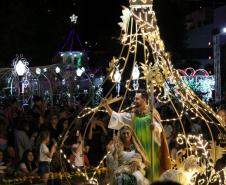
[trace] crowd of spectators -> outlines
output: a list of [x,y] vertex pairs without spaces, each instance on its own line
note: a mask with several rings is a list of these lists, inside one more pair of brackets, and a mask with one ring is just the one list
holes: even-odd
[[[58,152],[61,148],[72,165],[80,169],[89,168],[98,166],[103,157],[106,153],[106,147],[108,143],[112,138],[113,132],[107,128],[109,117],[104,113],[96,114],[91,121],[87,130],[86,128],[89,118],[85,118],[80,120],[76,119],[77,112],[80,108],[65,106],[57,106],[51,107],[46,105],[42,98],[38,96],[34,96],[31,108],[26,107],[21,107],[16,99],[8,99],[5,103],[0,105],[0,177],[15,177],[32,176],[47,181],[49,176],[49,172],[57,172],[65,170],[73,171],[72,166],[61,168],[69,164],[63,165]],[[176,135],[179,131],[177,125],[177,121],[169,123],[165,122],[163,123],[167,138],[170,151],[171,157],[175,158],[178,147],[176,143]],[[187,133],[199,134],[203,131],[201,124],[190,124],[189,117],[185,117],[183,121]],[[167,106],[158,108],[163,120],[173,115],[173,110]],[[222,117],[223,121],[226,122],[226,111],[225,106],[221,106],[217,114]],[[62,145],[59,146],[62,136],[67,136]],[[222,167],[222,161],[217,165],[217,169]],[[221,159],[225,161],[225,154]],[[86,129],[86,135],[83,134]]]
[[[75,108],[66,106],[62,107],[58,106],[51,107],[47,107],[41,96],[34,96],[31,108],[26,107],[21,107],[16,99],[9,99],[1,105],[0,110],[0,176],[13,178],[27,176],[32,176],[47,181],[49,176],[49,172],[70,171],[74,170],[70,167],[73,165],[77,168],[84,169],[82,168],[96,167],[106,153],[106,143],[110,137],[111,132],[107,128],[108,117],[106,115],[102,115],[99,121],[99,117],[95,117],[90,124],[86,133],[85,140],[83,140],[84,131],[88,121],[84,119],[79,121],[76,118],[77,113]],[[66,161],[70,160],[71,165],[64,169],[65,164],[62,165],[62,160],[59,160],[59,152],[61,148],[67,157]],[[69,165],[64,159],[63,163]],[[65,140],[62,142],[63,136],[65,136]]]

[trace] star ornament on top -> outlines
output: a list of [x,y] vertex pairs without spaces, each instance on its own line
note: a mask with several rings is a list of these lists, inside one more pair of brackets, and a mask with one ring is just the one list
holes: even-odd
[[71,17],[70,15],[71,23],[76,24],[77,23],[78,15],[77,17],[74,13]]

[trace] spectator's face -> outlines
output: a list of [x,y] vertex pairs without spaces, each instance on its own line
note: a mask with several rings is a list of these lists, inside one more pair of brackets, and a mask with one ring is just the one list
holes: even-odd
[[46,143],[48,144],[50,140],[50,136],[48,136],[45,140]]
[[15,156],[15,151],[13,147],[8,147],[8,156],[12,158],[16,157]]
[[63,128],[66,129],[67,129],[69,124],[68,121],[69,120],[65,120],[63,124]]
[[145,99],[142,98],[141,93],[136,93],[134,102],[136,106],[136,107],[140,107],[144,105],[145,103],[146,105],[146,103]]
[[131,129],[125,128],[121,131],[121,137],[123,142],[127,142],[131,140],[132,136],[132,134],[130,130]]
[[32,162],[34,158],[32,151],[31,153],[30,151],[27,155],[27,160],[30,162]]
[[218,112],[218,114],[222,119],[225,124],[226,124],[226,110],[222,110]]
[[54,115],[52,116],[50,122],[51,120],[51,124],[56,125],[58,121],[58,119],[56,115]]

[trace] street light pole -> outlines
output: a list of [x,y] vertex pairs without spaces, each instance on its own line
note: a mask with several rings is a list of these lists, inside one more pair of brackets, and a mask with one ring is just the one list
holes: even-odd
[[215,87],[215,103],[219,103],[220,102],[222,97],[221,86],[221,35],[225,35],[226,33],[226,27],[225,27],[221,29],[220,28],[219,32],[213,35],[213,45],[214,63],[214,69]]
[[213,46],[214,62],[214,70],[215,86],[215,103],[219,103],[221,100],[221,68],[220,61],[221,57],[220,46],[220,34],[222,33],[218,33],[213,36]]

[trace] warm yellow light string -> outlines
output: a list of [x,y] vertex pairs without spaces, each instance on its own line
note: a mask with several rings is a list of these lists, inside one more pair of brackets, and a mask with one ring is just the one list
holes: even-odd
[[[133,12],[132,13],[133,17],[135,17],[140,22],[137,24],[141,25],[138,30],[141,29],[145,28],[146,32],[149,28],[156,31],[148,32],[145,36],[147,41],[152,49],[154,60],[154,62],[158,64],[162,71],[167,70],[167,69],[171,72],[171,76],[172,76],[176,79],[177,77],[172,65],[171,64],[169,55],[165,52],[165,48],[164,44],[161,39],[158,27],[156,23],[157,23],[155,12],[151,10],[152,6],[149,6],[150,9],[148,13],[146,11],[145,16],[145,21],[143,21],[141,14],[140,12],[140,16],[138,16]],[[190,111],[193,112],[196,117],[199,117],[207,123],[213,121],[209,115],[205,112],[203,114],[203,110],[207,110],[209,114],[210,113],[215,116],[216,114],[214,115],[212,110],[207,106],[201,104],[203,103],[198,101],[194,104],[195,99],[196,101],[196,95],[191,91],[186,91],[184,95],[179,89],[182,87],[181,89],[186,89],[186,86],[178,84],[178,91],[181,96],[182,94],[182,96],[181,100],[186,104],[185,106],[188,110],[190,106],[194,107],[195,108]],[[136,49],[138,48],[134,45],[136,45],[137,41],[135,43],[134,38],[135,34],[130,34],[128,37],[130,38],[130,42],[124,44],[130,47],[129,50],[126,61],[124,64],[123,70],[125,67],[126,62],[127,64],[129,54],[132,53],[136,53]],[[148,17],[148,15],[150,15],[152,19],[151,24],[147,23]],[[177,113],[178,117],[181,122],[180,114]],[[173,107],[174,105],[171,99],[171,103]],[[146,58],[145,60],[145,64],[147,62]],[[170,93],[169,97],[173,95],[171,94]],[[135,36],[138,36],[137,32]],[[175,85],[178,82],[174,82]],[[145,46],[144,49],[145,51]],[[146,56],[145,54],[144,57]]]
[[[151,48],[157,50],[156,47],[157,49],[156,44],[155,47],[153,47]],[[202,119],[204,118],[202,116],[199,116],[203,118]],[[176,109],[175,110],[177,113]],[[180,117],[179,115],[178,117]],[[180,118],[178,119],[180,120]],[[157,53],[157,52],[156,51],[156,53]],[[172,101],[171,102],[172,104]],[[204,119],[204,120],[205,120],[206,119]],[[182,121],[180,121],[180,122],[181,122]],[[182,123],[181,124],[182,126]],[[210,131],[211,133],[211,130]]]
[[103,158],[100,162],[98,166],[96,167],[94,172],[92,176],[89,180],[89,182],[92,182],[94,178],[94,177],[99,169],[103,163],[104,161],[110,153],[109,151]]
[[[83,138],[83,140],[86,138],[84,138],[87,131],[89,124],[90,126],[91,121],[98,109],[99,109],[100,105],[98,106],[93,111],[91,117],[88,122],[86,127],[85,130]],[[127,56],[124,62],[124,65],[121,71],[121,76],[124,72],[128,61],[129,55],[130,52],[129,52],[128,51]],[[115,82],[114,84],[108,92],[105,97],[108,97],[114,88],[116,84]],[[131,50],[131,45],[128,49],[129,51]],[[131,34],[132,32],[132,25],[131,27]],[[132,39],[132,36],[129,38]],[[122,51],[121,54],[123,53]]]
[[70,166],[74,169],[76,168],[76,170],[86,178],[86,180],[89,180],[87,173],[82,172],[78,167],[77,169],[76,166],[75,165],[71,163],[71,162],[67,157],[67,155],[63,152],[62,148],[60,151],[60,155],[62,155],[64,159],[65,159],[68,164],[70,164]]
[[[217,179],[218,179],[219,184],[221,185],[222,183],[221,179],[219,174],[221,174],[219,173],[226,170],[226,167],[222,169],[219,171],[215,172],[214,167],[213,161],[212,163],[209,157],[209,153],[207,149],[208,145],[208,142],[204,142],[204,140],[202,140],[202,135],[196,136],[192,135],[188,135],[188,137],[186,141],[188,142],[190,146],[192,145],[190,141],[191,141],[195,139],[197,142],[197,144],[195,144],[197,147],[197,148],[202,150],[203,151],[202,154],[208,161],[207,163],[210,168],[211,169],[207,169],[208,172],[211,173],[211,174],[208,179],[207,184],[209,184],[211,182],[216,182]],[[205,179],[201,179],[200,182],[205,182]],[[216,176],[217,178],[213,179],[212,180],[213,176]],[[194,144],[194,142],[192,143]]]
[[[211,121],[205,120],[210,123],[214,123],[212,119],[205,113],[208,112],[208,113],[213,115],[216,119],[216,121],[217,119],[220,123],[222,127],[223,124],[221,119],[219,119],[219,115],[218,117],[215,112],[204,102],[198,98],[190,88],[190,86],[189,88],[186,84],[182,83],[182,85],[184,89],[187,89],[188,95],[191,95],[188,97],[193,98],[191,99],[197,102],[196,104],[201,111],[203,111],[204,114],[210,118],[208,119],[211,119]],[[182,78],[180,77],[178,77],[181,81],[182,82]],[[190,102],[192,106],[194,104]],[[200,104],[204,107],[202,107],[198,104]],[[177,75],[179,75],[178,73]],[[201,115],[200,117],[202,117]]]
[[[191,106],[195,108],[193,109],[195,109],[197,113],[193,112],[193,111],[192,109],[191,112],[192,112],[196,115],[197,118],[198,116],[199,114],[199,118],[200,118],[205,122],[208,129],[213,143],[214,143],[214,139],[211,128],[210,127],[207,123],[210,121],[206,120],[202,114],[202,113],[199,112],[198,108],[194,107],[196,106],[196,104],[194,105],[192,101],[187,98],[185,98],[183,94],[184,93],[180,93],[182,97],[184,97],[184,102],[188,101]],[[215,150],[214,153],[214,162],[216,157],[215,156]],[[205,112],[204,113],[205,115]],[[198,112],[198,115],[197,114]]]
[[[208,166],[206,166],[206,170],[204,170],[204,172],[207,176],[207,173],[211,173],[211,174],[208,179],[207,177],[207,183],[205,178],[199,179],[199,183],[205,183],[205,181],[208,185],[210,181],[216,182],[217,179],[212,179],[214,175],[219,177],[219,173],[226,168],[223,169],[217,172],[214,172],[213,167],[214,169],[214,165],[211,161],[209,157],[209,153],[207,149],[208,145],[208,142],[204,142],[203,138],[202,140],[202,135],[194,136],[196,135],[188,135],[186,138],[186,136],[182,134],[178,134],[177,140],[178,144],[182,145],[184,144],[183,139],[188,144],[189,148],[192,153],[190,154],[193,154],[193,150],[197,148],[198,149],[199,149],[203,152],[201,153],[207,161],[208,162],[206,162]],[[195,156],[198,158],[196,159],[200,158],[198,156],[197,150],[196,149]],[[221,184],[221,180],[222,179],[218,178],[219,184]],[[193,145],[195,147],[192,149]],[[197,177],[197,175],[194,176]],[[195,182],[192,183],[195,184]]]
[[[138,40],[137,36],[138,38],[137,34],[138,30],[137,29],[137,24],[135,28],[136,29],[135,34],[135,41],[136,45],[135,46],[136,50],[134,54],[133,61],[133,69],[134,67],[136,62],[137,52],[136,53],[137,49],[137,38]],[[118,111],[121,111],[122,107],[124,103],[124,101],[127,95],[128,91],[128,89],[126,88],[123,98],[119,107]],[[132,74],[131,72],[130,79],[128,81],[128,85],[129,87],[132,80]],[[132,17],[131,20],[132,21],[133,21]]]
[[161,120],[161,122],[167,122],[176,121],[180,119],[182,119],[184,113],[184,109],[185,105],[183,103],[183,106],[181,112],[177,118],[173,118],[169,119]]
[[97,172],[100,168],[106,158],[109,154],[110,152],[107,153],[102,159],[99,163],[97,167],[95,169],[91,178],[88,177],[87,172],[83,173],[85,172],[83,172],[73,164],[71,162],[68,158],[67,160],[67,155],[64,153],[62,149],[61,148],[60,153],[66,161],[72,168],[77,170],[81,175],[85,177],[87,182],[91,182],[96,181],[98,180],[93,177],[95,176]]

